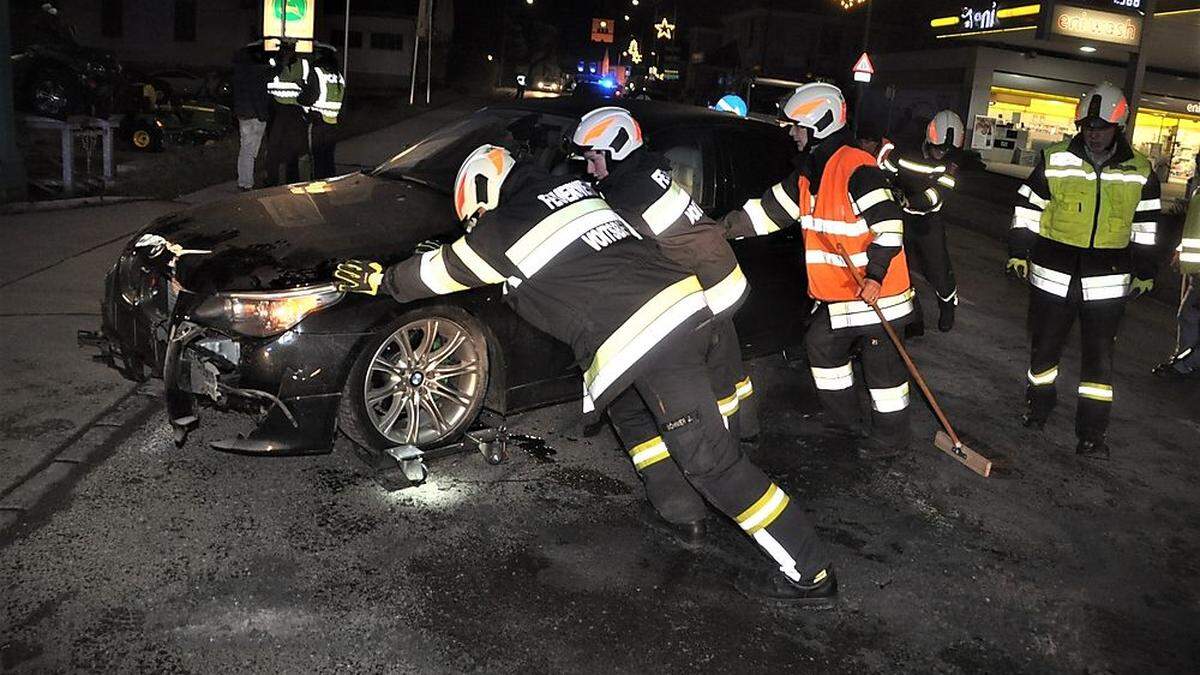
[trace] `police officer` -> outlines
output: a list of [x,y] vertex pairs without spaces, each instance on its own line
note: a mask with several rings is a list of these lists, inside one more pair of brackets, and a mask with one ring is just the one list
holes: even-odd
[[277,54],[268,61],[275,70],[274,76],[266,86],[275,102],[263,149],[266,186],[280,185],[280,165],[286,165],[286,178],[289,183],[299,181],[297,160],[308,151],[308,122],[300,100],[305,91],[312,70],[309,61],[295,52],[296,44],[294,40],[283,39]]
[[345,93],[345,81],[331,52],[321,52],[309,72],[305,87],[299,99],[309,122],[309,145],[314,179],[328,178],[336,174],[335,152],[337,140],[336,127]]
[[1071,139],[1045,147],[1032,174],[1020,188],[1009,240],[1008,273],[1030,281],[1029,323],[1031,334],[1031,360],[1027,375],[1027,409],[1022,422],[1028,427],[1042,429],[1054,406],[1061,353],[1074,321],[1079,317],[1082,353],[1076,425],[1078,455],[1108,458],[1109,450],[1105,439],[1114,392],[1112,376],[1113,347],[1129,294],[1140,295],[1152,289],[1157,265],[1154,254],[1160,206],[1160,185],[1147,158],[1131,148],[1121,132],[1130,111],[1125,97],[1117,87],[1105,82],[1091,90],[1079,100],[1075,117],[1079,133]]
[[1177,343],[1174,353],[1170,359],[1154,368],[1154,374],[1168,378],[1200,378],[1200,186],[1192,191],[1181,241],[1176,251],[1176,261],[1183,275],[1181,300],[1177,315],[1178,321]]
[[[803,153],[798,170],[721,221],[731,237],[766,235],[799,222],[803,226],[809,296],[818,301],[806,337],[806,349],[818,396],[836,431],[851,434],[858,428],[859,404],[854,387],[852,356],[859,353],[873,408],[870,438],[857,449],[863,459],[886,459],[907,448],[910,433],[908,421],[909,387],[907,369],[867,301],[876,302],[888,320],[902,327],[913,318],[913,296],[903,246],[903,218],[886,178],[871,155],[858,147],[847,127],[846,103],[839,88],[827,83],[809,83],[797,88],[781,105],[781,120],[790,125],[790,135]],[[860,290],[838,250],[839,243],[866,277]]]
[[740,588],[759,597],[807,603],[827,603],[836,593],[836,581],[813,528],[798,505],[742,454],[722,423],[703,363],[709,340],[712,315],[699,280],[686,269],[663,257],[656,246],[614,212],[590,183],[570,176],[551,176],[530,163],[516,164],[506,149],[484,145],[470,154],[458,172],[453,193],[457,216],[468,223],[468,232],[454,242],[387,268],[369,261],[343,261],[335,275],[344,290],[373,293],[382,285],[399,303],[489,284],[505,283],[504,299],[522,318],[572,347],[584,369],[585,404],[603,411],[626,387],[633,386],[651,410],[662,436],[693,485],[715,506],[740,524],[775,562],[774,568],[739,578]]
[[[695,273],[703,286],[708,305],[717,318],[707,359],[713,389],[719,408],[735,438],[754,439],[758,432],[752,382],[746,373],[732,317],[748,294],[748,284],[722,231],[692,199],[686,188],[673,179],[669,159],[644,147],[641,127],[626,109],[618,107],[600,107],[584,115],[570,138],[573,146],[582,152],[588,167],[606,201],[645,238],[656,241],[665,256]],[[707,505],[680,473],[637,392],[630,388],[615,400],[607,412],[645,484],[648,500],[685,543],[696,543],[703,535]]]
[[[893,187],[898,192],[905,216],[904,240],[905,250],[913,255],[919,269],[937,295],[939,310],[938,329],[945,333],[953,328],[958,297],[956,281],[947,246],[945,224],[939,213],[945,202],[945,194],[955,188],[965,130],[961,119],[954,111],[944,110],[937,113],[927,126],[920,156],[914,157],[898,152],[890,141],[884,138],[877,158],[878,165],[890,175]],[[923,317],[920,311],[915,311],[911,334],[923,334]]]

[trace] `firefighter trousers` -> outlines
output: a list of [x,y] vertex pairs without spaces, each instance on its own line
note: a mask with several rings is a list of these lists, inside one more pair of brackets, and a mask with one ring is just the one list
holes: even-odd
[[1107,429],[1113,396],[1112,375],[1115,340],[1125,309],[1126,298],[1119,298],[1095,301],[1083,301],[1080,278],[1077,274],[1072,280],[1065,299],[1031,287],[1028,320],[1031,342],[1031,359],[1028,374],[1027,397],[1030,418],[1045,422],[1057,402],[1056,382],[1062,352],[1076,318],[1080,320],[1081,360],[1081,380],[1077,389],[1076,434],[1080,440],[1103,441]]
[[[607,410],[617,434],[643,481],[648,501],[665,520],[674,523],[691,523],[705,518],[709,510],[703,498],[691,485],[674,462],[669,461],[669,449],[661,439],[657,424],[635,387],[630,387],[617,397]],[[735,440],[739,438],[739,424],[743,418],[739,388],[744,392],[750,385],[744,371],[739,344],[731,319],[716,321],[711,329],[703,329],[710,335],[704,356],[709,388],[723,417],[723,422]]]
[[911,432],[908,419],[909,397],[909,376],[902,359],[881,325],[847,329],[832,329],[827,305],[822,305],[813,315],[806,337],[806,350],[819,401],[830,419],[843,427],[856,428],[860,422],[860,403],[854,384],[853,357],[857,353],[861,361],[863,375],[870,395],[872,409],[870,431],[870,443],[882,448],[901,449],[909,445]]
[[309,141],[312,164],[312,176],[314,180],[328,178],[337,175],[335,157],[337,140],[336,133],[336,125],[327,123],[323,121],[313,121],[309,127]]
[[733,520],[777,563],[781,571],[794,580],[810,579],[830,561],[802,507],[795,502],[743,454],[737,440],[727,431],[715,399],[705,364],[712,329],[706,327],[663,346],[632,386],[642,406],[612,404],[608,413],[617,429],[635,428],[648,412],[660,435],[641,445],[634,457],[641,470],[669,462],[702,497]]
[[[904,250],[909,253],[908,259],[910,271],[918,271],[930,284],[941,302],[952,297],[956,290],[956,280],[948,251],[944,219],[938,214],[919,215],[906,213],[904,219]],[[909,336],[921,335],[924,331],[924,315],[919,296],[914,298],[915,307],[913,324],[909,330]]]
[[274,113],[268,128],[262,151],[262,165],[265,176],[264,186],[268,187],[280,185],[281,166],[286,167],[286,182],[299,182],[298,159],[309,151],[308,123],[301,108],[297,105],[280,104],[274,106]]
[[747,439],[756,437],[759,432],[757,402],[751,381],[742,358],[740,342],[732,320],[727,318],[716,321],[706,360],[714,392],[721,412],[726,417],[730,431],[736,439]]
[[1176,370],[1186,374],[1200,370],[1200,274],[1190,275],[1184,274],[1182,281],[1182,296],[1177,315],[1178,319],[1177,347],[1175,352],[1173,365]]

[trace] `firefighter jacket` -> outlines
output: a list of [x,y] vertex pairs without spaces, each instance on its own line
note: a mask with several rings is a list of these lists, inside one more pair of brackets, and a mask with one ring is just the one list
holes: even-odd
[[956,186],[955,174],[958,169],[950,156],[941,162],[908,153],[899,152],[891,141],[883,139],[876,159],[878,164],[889,176],[894,192],[898,192],[897,199],[905,212],[915,215],[927,215],[940,211],[944,204],[946,191],[953,190]]
[[1189,203],[1181,241],[1178,248],[1181,271],[1185,274],[1192,275],[1200,275],[1200,188],[1194,190]]
[[387,268],[383,286],[400,303],[490,284],[505,284],[505,300],[516,313],[542,331],[571,346],[583,371],[585,411],[605,409],[615,396],[630,385],[661,349],[713,318],[698,279],[685,268],[665,258],[652,241],[646,239],[609,207],[592,184],[566,176],[550,176],[530,164],[518,165],[505,181],[500,207],[485,213],[470,232],[452,243]]
[[663,156],[645,149],[638,149],[629,158],[611,164],[611,172],[598,185],[606,201],[646,238],[656,240],[664,255],[695,273],[703,286],[706,298],[713,313],[724,318],[732,317],[748,295],[749,287],[733,251],[719,226],[704,214],[685,188],[672,178],[669,161]]
[[311,67],[307,59],[296,55],[289,64],[278,64],[275,58],[270,58],[269,63],[276,71],[275,76],[267,83],[267,90],[274,98],[277,103],[283,105],[300,105],[299,99],[302,94],[304,86],[310,77]]
[[1161,206],[1159,182],[1146,157],[1133,150],[1119,134],[1112,156],[1098,167],[1089,160],[1081,133],[1072,139],[1046,147],[1031,176],[1021,185],[1009,239],[1009,257],[1030,260],[1029,282],[1040,291],[1065,299],[1074,277],[1079,275],[1083,301],[1099,301],[1126,297],[1132,276],[1152,280],[1156,272],[1156,235]]
[[309,70],[302,92],[297,100],[307,114],[315,121],[319,115],[320,120],[328,124],[336,124],[342,105],[345,89],[345,80],[335,68],[315,66]]
[[879,318],[866,303],[858,299],[858,288],[836,247],[840,243],[866,277],[881,283],[882,289],[878,304],[888,321],[902,323],[911,319],[914,295],[903,250],[903,215],[891,192],[885,176],[868,153],[853,146],[848,132],[840,132],[826,139],[805,156],[795,172],[766,191],[761,198],[748,200],[742,209],[728,214],[720,221],[729,238],[769,234],[799,222],[803,229],[809,296],[828,305],[831,329],[870,332],[879,326]]

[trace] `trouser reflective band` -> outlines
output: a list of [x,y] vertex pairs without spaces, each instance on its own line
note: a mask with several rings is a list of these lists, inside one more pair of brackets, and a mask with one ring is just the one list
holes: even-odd
[[1034,373],[1031,369],[1027,373],[1028,380],[1031,385],[1038,386],[1053,384],[1057,378],[1058,372],[1058,366],[1053,367],[1040,373]]
[[876,412],[885,413],[897,412],[907,408],[909,401],[909,385],[907,381],[900,385],[895,387],[876,389],[869,389],[873,408]]
[[718,408],[723,417],[728,418],[737,412],[739,407],[739,399],[737,393],[735,393],[726,398],[720,399],[717,402]]
[[1130,284],[1131,274],[1115,274],[1089,277],[1083,277],[1081,280],[1083,300],[1088,301],[1093,301],[1120,298],[1128,295]]
[[661,436],[657,436],[632,448],[628,451],[636,469],[640,472],[653,465],[669,457],[669,452]]
[[1113,398],[1113,389],[1111,385],[1089,382],[1081,382],[1078,388],[1078,396],[1104,402],[1112,402]]
[[736,520],[746,533],[753,537],[758,544],[778,563],[782,572],[794,581],[800,581],[800,574],[796,568],[796,561],[766,528],[779,517],[789,504],[790,498],[772,482],[762,497],[738,516]]
[[753,394],[753,386],[750,377],[748,376],[744,379],[736,384],[736,394],[740,400],[744,400]]
[[831,391],[848,389],[853,386],[853,367],[848,361],[845,365],[829,368],[811,367],[811,369],[817,389]]

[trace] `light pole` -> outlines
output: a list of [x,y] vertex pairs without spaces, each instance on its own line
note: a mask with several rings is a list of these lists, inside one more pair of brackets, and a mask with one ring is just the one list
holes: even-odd
[[[3,59],[0,63],[0,203],[23,198],[25,193],[25,172],[21,156],[16,145],[15,125],[13,101],[12,72],[9,59]],[[10,4],[8,0],[0,0],[0,54],[8,54],[10,50]]]

